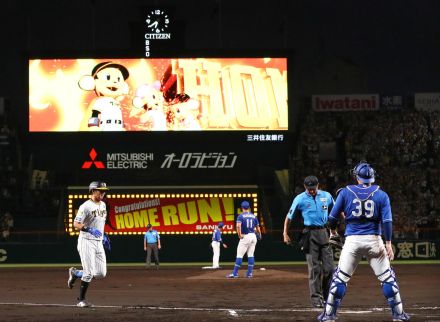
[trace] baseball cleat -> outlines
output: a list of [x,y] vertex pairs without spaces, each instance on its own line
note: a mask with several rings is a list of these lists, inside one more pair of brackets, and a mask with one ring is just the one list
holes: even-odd
[[225,277],[228,278],[238,278],[238,275],[234,275],[233,273],[229,274]]
[[253,274],[246,274],[246,277],[249,278],[253,278]]
[[407,313],[403,312],[400,314],[398,314],[393,312],[393,321],[409,321],[410,319],[410,317]]
[[325,321],[326,322],[335,322],[337,318],[335,314],[332,314],[328,315],[324,312],[320,314],[317,319],[321,322]]
[[67,282],[69,289],[72,289],[75,281],[77,278],[75,274],[74,273],[76,270],[76,268],[72,267],[70,269],[69,267],[68,274],[69,274],[68,283]]
[[94,306],[90,303],[84,300],[81,301],[77,303],[77,307],[82,307],[80,308],[86,307],[90,307]]
[[311,305],[315,308],[322,308],[325,306],[321,303],[314,303]]

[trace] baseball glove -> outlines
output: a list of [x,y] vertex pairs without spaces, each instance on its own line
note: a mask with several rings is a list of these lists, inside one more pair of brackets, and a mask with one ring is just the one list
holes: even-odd
[[336,249],[342,249],[342,248],[344,244],[343,238],[339,235],[332,235],[331,237],[330,235],[329,242],[330,246],[334,247]]

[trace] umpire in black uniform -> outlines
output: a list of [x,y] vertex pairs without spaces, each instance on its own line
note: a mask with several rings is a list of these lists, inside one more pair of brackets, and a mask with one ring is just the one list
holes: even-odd
[[292,243],[289,237],[288,232],[291,220],[300,213],[304,221],[304,230],[298,244],[305,253],[308,266],[310,295],[313,307],[322,308],[329,291],[329,286],[331,279],[334,266],[332,250],[329,245],[329,235],[326,226],[329,212],[335,203],[330,193],[318,189],[319,183],[317,177],[312,175],[305,178],[304,183],[305,191],[295,197],[288,213],[285,218],[283,234],[284,243],[288,244]]

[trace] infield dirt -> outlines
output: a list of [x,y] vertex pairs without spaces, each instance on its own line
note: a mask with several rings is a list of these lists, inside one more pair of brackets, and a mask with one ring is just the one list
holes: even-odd
[[[63,268],[0,268],[0,321],[164,321],[315,321],[321,309],[313,309],[310,305],[307,276],[307,268],[304,264],[291,266],[265,266],[266,270],[260,270],[257,265],[252,279],[244,278],[246,266],[242,267],[239,279],[225,279],[232,267],[225,267],[219,270],[204,270],[200,267],[162,267],[158,270],[140,267],[109,267],[107,277],[102,280],[93,280],[89,288],[88,300],[94,304],[94,308],[79,308],[75,307],[79,283],[77,282],[71,291],[67,286],[67,266]],[[440,321],[440,282],[439,265],[396,265],[395,268],[406,311],[412,315],[412,321]],[[339,313],[339,322],[352,321],[391,321],[391,316],[379,283],[368,265],[360,265],[350,282]]]

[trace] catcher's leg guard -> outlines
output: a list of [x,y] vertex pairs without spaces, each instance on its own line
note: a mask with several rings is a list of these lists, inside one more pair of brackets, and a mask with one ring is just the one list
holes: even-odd
[[351,277],[350,275],[340,270],[339,266],[334,272],[330,287],[329,294],[327,300],[325,304],[323,313],[318,317],[318,321],[331,321],[336,319],[336,312],[345,294],[347,286],[347,283]]
[[393,269],[391,267],[381,274],[376,277],[381,281],[381,285],[383,293],[386,298],[391,309],[394,320],[401,321],[409,321],[409,316],[404,312],[396,277]]

